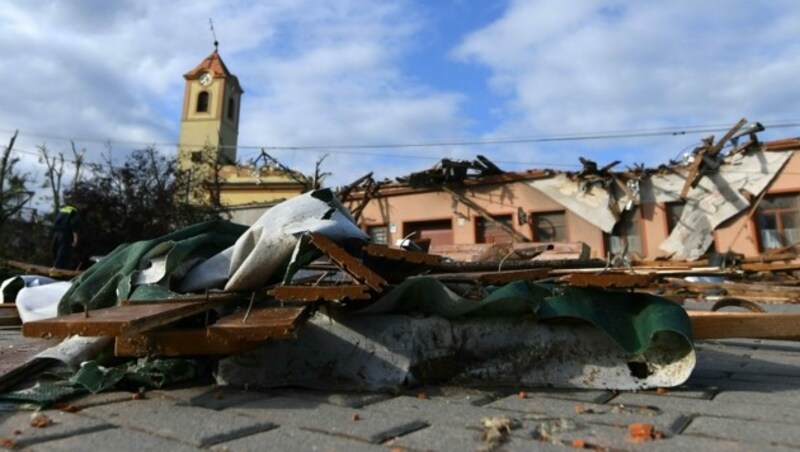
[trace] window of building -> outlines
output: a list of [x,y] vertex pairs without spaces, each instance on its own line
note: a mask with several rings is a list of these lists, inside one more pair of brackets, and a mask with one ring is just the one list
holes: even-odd
[[768,195],[763,198],[759,205],[756,216],[756,222],[758,229],[761,249],[773,249],[792,245],[800,242],[800,193],[781,195]]
[[622,254],[625,250],[627,245],[627,254],[634,253],[643,256],[643,247],[641,235],[640,212],[638,207],[623,212],[620,219],[614,227],[611,234],[604,234],[606,243],[606,250],[616,255]]
[[431,245],[449,245],[454,243],[452,219],[443,219],[441,220],[434,220],[411,222],[407,222],[403,224],[403,237],[409,237],[413,240],[431,239]]
[[[513,237],[509,233],[494,222],[489,221],[482,217],[476,217],[476,243],[508,243],[513,241]],[[506,225],[508,228],[513,229],[512,222],[512,215],[492,216],[495,221]]]
[[191,153],[191,161],[194,163],[198,163],[202,162],[202,152],[199,151],[195,151]]
[[568,241],[567,234],[566,216],[564,211],[559,212],[535,213],[530,213],[530,222],[533,235],[534,242],[564,242]]
[[208,112],[209,106],[209,100],[210,96],[207,91],[203,91],[198,94],[197,100],[196,111],[199,112]]
[[380,226],[372,226],[368,227],[368,233],[370,236],[373,243],[380,244],[388,244],[388,227],[384,225]]
[[685,206],[685,202],[670,202],[665,204],[665,207],[667,219],[667,233],[670,234],[679,223]]
[[233,121],[235,117],[235,101],[232,97],[228,99],[227,112],[227,116],[229,120]]

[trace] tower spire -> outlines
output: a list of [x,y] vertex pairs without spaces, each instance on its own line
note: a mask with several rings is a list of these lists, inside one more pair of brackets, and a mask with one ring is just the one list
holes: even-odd
[[217,52],[219,43],[216,36],[212,18],[209,18],[209,24],[211,33],[214,40],[213,43],[214,47],[214,51]]

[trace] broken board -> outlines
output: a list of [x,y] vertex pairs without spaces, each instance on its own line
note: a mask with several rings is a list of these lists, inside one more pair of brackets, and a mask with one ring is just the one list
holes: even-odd
[[308,310],[307,306],[299,307],[275,307],[255,308],[249,311],[241,310],[221,318],[215,323],[205,328],[160,331],[116,337],[115,354],[119,356],[161,356],[165,357],[199,355],[227,355],[245,352],[268,340],[281,340],[291,338],[299,325],[305,320]]
[[22,330],[23,335],[27,337],[66,337],[71,335],[92,336],[116,336],[140,333],[210,309],[224,303],[230,302],[230,298],[210,298],[203,301],[175,301],[155,303],[141,303],[118,306],[59,317],[28,322],[23,325]]

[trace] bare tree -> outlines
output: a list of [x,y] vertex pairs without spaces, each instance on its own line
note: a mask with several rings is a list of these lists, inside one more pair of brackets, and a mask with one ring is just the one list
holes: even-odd
[[25,186],[28,180],[27,175],[23,174],[16,170],[16,166],[20,159],[16,157],[12,157],[11,153],[19,131],[15,131],[8,144],[3,151],[0,160],[0,227],[1,229],[7,220],[17,214],[31,198],[33,193],[26,190]]
[[[47,178],[44,185],[49,187],[51,191],[51,200],[54,212],[58,212],[62,205],[63,195],[62,178],[63,180],[66,160],[62,151],[55,155],[51,155],[46,145],[42,143],[38,148],[40,155],[40,162],[44,163],[47,169],[45,174]],[[70,141],[73,155],[73,160],[69,161],[74,165],[74,171],[72,179],[71,188],[73,191],[80,180],[85,149],[78,151],[75,145],[74,141]]]

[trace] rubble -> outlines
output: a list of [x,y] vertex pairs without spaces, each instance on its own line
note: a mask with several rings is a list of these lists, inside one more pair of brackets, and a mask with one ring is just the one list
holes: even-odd
[[[268,387],[286,385],[383,391],[432,382],[624,389],[675,387],[687,379],[695,366],[693,340],[735,337],[799,340],[796,315],[753,312],[687,312],[680,304],[687,299],[724,302],[716,307],[753,307],[729,300],[789,303],[800,301],[800,288],[787,273],[800,270],[794,246],[755,258],[727,253],[700,259],[703,244],[715,226],[752,205],[742,193],[761,194],[790,156],[764,152],[752,129],[745,129],[750,141],[721,156],[722,147],[744,126],[739,124],[716,144],[710,138],[696,154],[687,179],[668,171],[636,168],[625,173],[614,172],[616,161],[602,167],[585,159],[580,173],[552,174],[527,182],[596,226],[610,232],[625,210],[644,201],[686,198],[690,206],[666,243],[671,255],[666,259],[638,260],[626,255],[594,259],[586,243],[543,243],[531,241],[497,220],[465,194],[476,179],[513,177],[483,157],[474,162],[445,161],[440,167],[408,177],[412,187],[437,188],[514,238],[506,243],[438,245],[408,249],[373,243],[331,190],[316,190],[275,206],[249,228],[223,222],[202,223],[160,238],[125,245],[68,283],[55,300],[51,292],[17,282],[7,298],[17,298],[24,336],[51,339],[76,335],[108,338],[118,358],[220,357],[215,374],[220,384]],[[48,301],[41,318],[28,317],[30,299]],[[726,167],[732,162],[741,170],[761,165],[758,174],[744,177]],[[754,275],[766,273],[776,280],[762,284]],[[794,149],[796,142],[780,142],[772,147]],[[686,279],[718,278],[712,283]],[[729,186],[724,194],[709,188]]]

